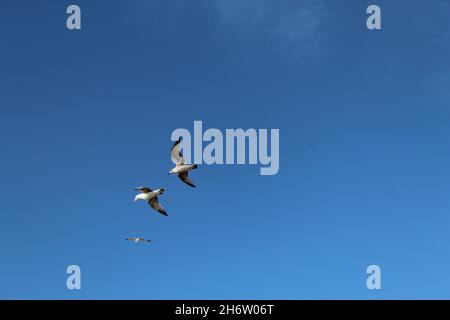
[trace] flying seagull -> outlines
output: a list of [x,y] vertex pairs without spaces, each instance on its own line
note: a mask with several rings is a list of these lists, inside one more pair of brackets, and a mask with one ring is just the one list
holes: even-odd
[[154,191],[147,187],[139,187],[134,190],[142,192],[136,196],[134,200],[135,202],[138,200],[144,200],[148,202],[148,203],[153,209],[166,216],[168,216],[168,215],[165,210],[159,203],[158,198],[157,196],[162,194],[166,190],[162,188],[161,188]]
[[134,238],[129,238],[125,239],[128,241],[132,241],[136,243],[141,242],[146,242],[148,243],[152,241],[150,240],[148,240],[144,238],[138,237],[132,237]]
[[171,173],[177,174],[180,179],[188,185],[195,188],[195,186],[193,182],[189,179],[188,175],[188,171],[191,170],[196,169],[199,167],[195,164],[186,164],[181,151],[179,149],[179,145],[181,141],[181,136],[175,143],[172,148],[171,150],[171,154],[172,158],[176,160],[176,166],[172,169],[170,170],[169,174],[173,174]]

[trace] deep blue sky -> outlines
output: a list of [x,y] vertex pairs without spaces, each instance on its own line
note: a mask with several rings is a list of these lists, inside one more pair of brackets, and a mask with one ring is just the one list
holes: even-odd
[[[0,219],[0,298],[121,298],[128,299],[209,298],[361,298],[450,298],[450,110],[450,3],[446,0],[351,1],[271,0],[128,1],[78,0],[74,2],[0,0]],[[193,190],[166,172],[172,167],[169,155],[171,131],[179,127],[192,130],[193,120],[202,120],[205,128],[280,128],[280,172],[274,176],[259,176],[259,166],[202,166],[191,175],[198,188]],[[165,187],[161,200],[170,217],[158,216],[144,202],[133,204],[135,186]],[[65,23],[67,6],[74,3],[82,6],[82,31],[67,31]],[[382,6],[382,31],[368,31],[365,10],[370,3]],[[66,266],[77,263],[82,269],[82,291],[66,290]],[[365,268],[373,263],[382,267],[382,291],[367,290]],[[154,241],[149,245],[134,245],[124,240],[128,236],[146,236]]]

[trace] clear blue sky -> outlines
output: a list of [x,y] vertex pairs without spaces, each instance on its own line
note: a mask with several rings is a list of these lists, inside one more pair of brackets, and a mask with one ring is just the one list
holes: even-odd
[[[361,298],[450,298],[450,110],[450,3],[446,0],[422,1],[316,1],[234,0],[164,1],[26,1],[0,0],[0,218],[0,298],[122,299],[217,298]],[[202,166],[191,175],[199,188],[193,190],[167,173],[172,166],[169,155],[171,132],[178,127],[192,130],[193,120],[202,120],[205,128],[280,128],[280,172],[274,176],[259,176],[259,166]],[[155,214],[144,202],[133,204],[135,186],[165,187],[161,200],[170,217]],[[82,31],[66,30],[66,6],[76,2],[82,9]],[[382,7],[382,31],[366,30],[366,7],[375,3]],[[366,268],[373,263],[382,268],[382,291],[371,291],[366,288]],[[66,290],[66,266],[78,264],[82,271],[82,291]],[[128,236],[146,236],[154,241],[148,245],[135,245],[124,240]]]

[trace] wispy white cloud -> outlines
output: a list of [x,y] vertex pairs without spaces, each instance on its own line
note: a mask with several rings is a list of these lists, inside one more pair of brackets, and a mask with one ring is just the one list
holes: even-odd
[[236,32],[256,39],[265,49],[285,51],[288,50],[295,54],[309,54],[314,52],[321,39],[321,31],[323,24],[323,19],[326,12],[320,0],[213,0],[213,4],[219,15],[219,18],[226,27],[234,28]]

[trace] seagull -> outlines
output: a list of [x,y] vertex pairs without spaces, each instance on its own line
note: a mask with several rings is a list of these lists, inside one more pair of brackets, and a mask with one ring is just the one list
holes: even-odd
[[159,203],[158,198],[157,196],[162,194],[166,190],[162,188],[161,188],[154,191],[147,187],[139,187],[134,190],[142,192],[136,196],[134,200],[135,202],[138,200],[144,200],[148,202],[148,203],[153,209],[166,216],[168,216],[168,215],[165,210]]
[[181,151],[179,149],[179,145],[181,141],[181,136],[175,143],[172,148],[171,150],[171,154],[172,158],[176,160],[176,166],[172,169],[169,171],[169,175],[173,173],[178,175],[179,178],[185,183],[190,186],[195,188],[195,186],[193,182],[188,178],[188,171],[191,170],[196,169],[199,167],[195,164],[186,164]]
[[146,242],[148,243],[152,241],[150,240],[148,240],[144,238],[138,237],[134,237],[132,238],[128,238],[125,240],[130,241],[134,241],[135,243],[142,242]]

